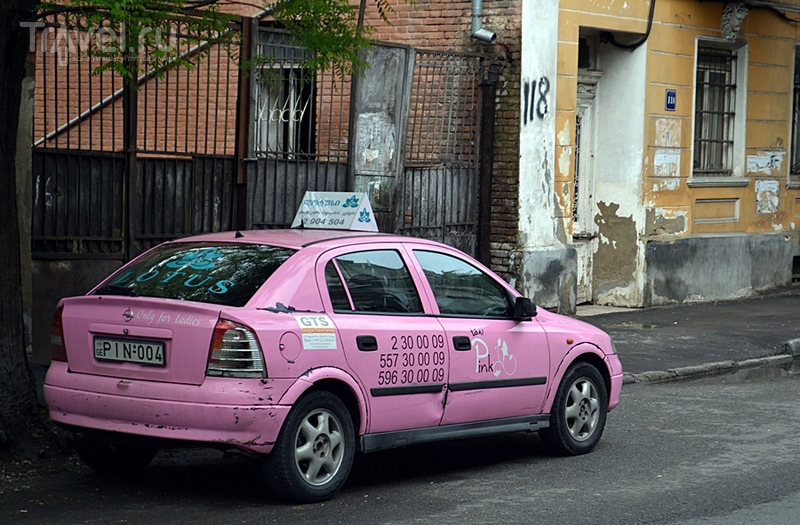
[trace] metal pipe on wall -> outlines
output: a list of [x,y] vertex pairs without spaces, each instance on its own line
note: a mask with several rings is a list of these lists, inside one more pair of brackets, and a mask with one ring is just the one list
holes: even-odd
[[482,14],[483,8],[483,0],[472,0],[471,37],[493,44],[496,42],[497,38],[496,34],[489,30],[483,28]]

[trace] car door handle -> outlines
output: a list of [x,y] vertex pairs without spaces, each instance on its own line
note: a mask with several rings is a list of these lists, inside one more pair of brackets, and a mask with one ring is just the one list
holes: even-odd
[[376,351],[378,348],[377,340],[374,336],[366,335],[356,337],[357,346],[360,351]]
[[467,351],[471,349],[471,342],[469,337],[463,336],[453,336],[453,343],[455,351]]

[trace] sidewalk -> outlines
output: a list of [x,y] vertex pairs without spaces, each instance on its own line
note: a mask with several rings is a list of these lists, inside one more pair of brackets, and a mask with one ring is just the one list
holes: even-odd
[[634,309],[588,306],[578,307],[577,317],[606,331],[612,336],[626,375],[626,383],[688,378],[719,373],[730,373],[749,368],[792,367],[793,355],[800,358],[800,285],[795,285],[780,293],[730,301]]

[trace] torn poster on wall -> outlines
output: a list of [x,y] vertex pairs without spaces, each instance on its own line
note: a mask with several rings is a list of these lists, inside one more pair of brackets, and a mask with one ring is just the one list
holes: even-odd
[[757,180],[755,184],[757,211],[758,214],[769,213],[778,213],[779,197],[779,181],[775,180]]

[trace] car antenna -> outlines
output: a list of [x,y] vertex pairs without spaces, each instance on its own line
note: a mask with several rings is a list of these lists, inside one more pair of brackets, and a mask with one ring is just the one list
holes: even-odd
[[244,237],[244,236],[238,229],[235,233],[235,238],[240,238]]

